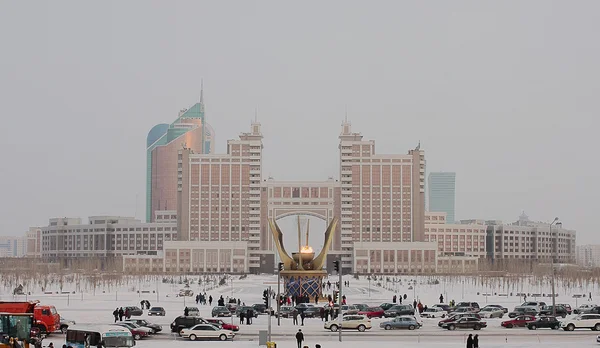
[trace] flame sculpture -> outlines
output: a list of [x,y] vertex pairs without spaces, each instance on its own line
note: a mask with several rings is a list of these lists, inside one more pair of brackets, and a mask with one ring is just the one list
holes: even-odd
[[283,245],[283,234],[274,219],[270,219],[269,223],[280,258],[284,265],[284,270],[321,270],[323,267],[338,221],[337,217],[333,218],[326,231],[324,237],[324,245],[319,255],[315,259],[315,251],[308,245],[309,233],[309,224],[307,224],[306,237],[306,244],[302,245],[301,238],[300,221],[298,218],[298,231],[299,251],[291,256],[288,254]]

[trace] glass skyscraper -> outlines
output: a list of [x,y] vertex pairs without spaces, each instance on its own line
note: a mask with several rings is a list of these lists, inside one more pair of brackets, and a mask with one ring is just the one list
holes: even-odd
[[449,223],[454,223],[455,219],[455,183],[456,173],[452,172],[433,172],[428,175],[429,211],[434,212],[446,212],[447,216],[446,221]]

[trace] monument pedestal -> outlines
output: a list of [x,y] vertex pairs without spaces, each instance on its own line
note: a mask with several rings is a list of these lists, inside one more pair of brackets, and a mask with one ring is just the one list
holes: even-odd
[[280,274],[284,282],[284,291],[288,296],[309,297],[312,301],[317,295],[321,300],[323,278],[327,277],[327,272],[323,270],[285,270],[280,272]]

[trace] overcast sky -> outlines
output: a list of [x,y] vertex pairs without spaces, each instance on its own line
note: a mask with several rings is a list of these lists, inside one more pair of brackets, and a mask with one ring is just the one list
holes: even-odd
[[429,171],[455,171],[457,175],[457,219],[471,218],[515,220],[523,209],[534,220],[550,221],[557,215],[566,227],[578,230],[578,243],[599,243],[596,219],[600,194],[599,168],[600,54],[600,2],[596,1],[211,1],[71,1],[36,2],[2,1],[0,5],[0,110],[2,133],[0,137],[0,235],[21,235],[30,226],[45,225],[49,217],[111,214],[144,217],[146,134],[155,124],[174,121],[180,109],[189,107],[199,100],[200,80],[204,79],[207,120],[216,129],[217,152],[225,152],[227,140],[248,129],[257,107],[264,134],[264,175],[283,180],[323,180],[338,175],[338,136],[346,108],[354,130],[375,141],[378,153],[404,153],[421,141]]

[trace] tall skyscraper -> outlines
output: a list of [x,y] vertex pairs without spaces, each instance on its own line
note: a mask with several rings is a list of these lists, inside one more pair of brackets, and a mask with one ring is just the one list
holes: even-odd
[[455,181],[456,173],[452,172],[431,172],[428,177],[429,207],[429,211],[434,212],[446,212],[447,216],[447,223],[454,223],[455,219]]
[[206,122],[203,95],[202,90],[199,102],[195,104],[189,109],[181,110],[177,119],[172,124],[158,124],[151,129],[147,137],[147,176],[146,199],[146,222],[152,222],[157,210],[177,210],[177,188],[178,150],[184,147],[192,150],[196,153],[203,154],[213,153],[214,131]]

